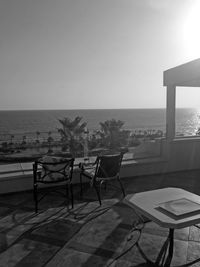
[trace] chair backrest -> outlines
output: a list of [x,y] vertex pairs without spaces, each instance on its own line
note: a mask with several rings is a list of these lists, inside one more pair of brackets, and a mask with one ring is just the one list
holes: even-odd
[[35,168],[36,172],[40,167],[41,169],[41,173],[40,171],[39,175],[34,175],[35,179],[40,182],[48,182],[46,183],[54,182],[58,182],[66,180],[70,180],[71,182],[73,170],[74,158],[70,158],[54,157],[47,156],[35,162]]
[[97,164],[95,176],[101,178],[110,178],[119,175],[123,154],[121,153],[117,153],[119,154],[109,155],[97,156]]

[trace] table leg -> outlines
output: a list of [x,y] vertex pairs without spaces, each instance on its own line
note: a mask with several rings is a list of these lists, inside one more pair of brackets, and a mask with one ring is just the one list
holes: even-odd
[[148,257],[145,254],[141,248],[137,242],[137,247],[139,251],[142,256],[146,261],[149,265],[149,266],[164,267],[170,267],[171,261],[172,261],[174,245],[174,229],[170,229],[169,232],[169,234],[160,251],[154,264],[150,259],[149,261]]
[[[155,263],[157,266],[161,266],[168,267],[170,266],[173,255],[174,241],[174,229],[170,229],[169,231],[169,235],[168,236],[159,253]],[[166,253],[167,254],[167,258],[166,255]],[[168,252],[168,255],[167,253]]]
[[164,266],[166,267],[170,266],[172,259],[173,255],[174,243],[174,229],[170,229],[169,234],[169,242],[168,255],[165,262]]

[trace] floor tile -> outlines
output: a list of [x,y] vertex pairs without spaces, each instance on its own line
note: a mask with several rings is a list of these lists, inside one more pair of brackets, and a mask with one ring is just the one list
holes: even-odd
[[57,254],[46,266],[47,267],[53,267],[57,266],[62,267],[80,267],[78,266],[85,267],[95,267],[93,266],[100,267],[105,267],[108,261],[108,258],[99,257],[99,256],[91,254],[85,253],[71,249],[65,248],[60,251]]

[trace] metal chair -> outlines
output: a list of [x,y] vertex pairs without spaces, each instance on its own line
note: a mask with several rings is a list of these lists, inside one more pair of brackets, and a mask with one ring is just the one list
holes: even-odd
[[74,158],[70,158],[68,159],[60,157],[54,157],[46,156],[38,160],[33,163],[33,189],[34,193],[35,209],[36,214],[38,211],[38,205],[39,201],[43,199],[46,195],[48,193],[42,194],[42,198],[38,199],[38,195],[39,191],[38,188],[39,184],[47,184],[51,185],[50,190],[51,192],[54,187],[51,186],[53,185],[57,186],[59,184],[63,184],[61,185],[66,186],[66,196],[68,199],[69,195],[69,190],[70,192],[72,209],[73,207],[73,197],[72,176],[73,172]]
[[[98,198],[100,204],[101,206],[101,188],[102,184],[114,179],[118,181],[124,197],[125,197],[125,191],[123,187],[122,183],[120,179],[120,171],[123,154],[121,153],[117,153],[119,154],[98,156],[96,159],[95,163],[91,165],[84,164],[80,164],[80,166],[81,170],[80,175],[81,197],[83,195],[82,182],[82,178],[86,176],[89,180],[90,178],[91,185],[95,188]],[[98,189],[98,185],[99,183],[99,187]]]

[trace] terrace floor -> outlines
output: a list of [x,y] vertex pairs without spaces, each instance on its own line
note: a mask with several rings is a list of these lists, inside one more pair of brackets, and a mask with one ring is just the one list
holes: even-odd
[[[149,266],[140,254],[134,243],[138,236],[138,232],[133,232],[132,239],[128,238],[134,223],[138,218],[134,211],[123,202],[120,190],[113,186],[108,188],[106,192],[103,190],[103,205],[100,207],[96,197],[95,191],[90,187],[85,188],[83,201],[79,197],[79,186],[74,186],[75,206],[73,210],[67,207],[66,203],[62,196],[58,195],[50,195],[41,202],[39,206],[39,213],[35,215],[33,201],[31,192],[27,192],[5,195],[0,195],[0,267],[10,267],[14,266],[19,267],[32,266],[37,267],[44,266],[48,267],[59,266],[75,267],[82,266],[86,267],[95,266],[116,266],[125,267],[135,266],[140,267]],[[127,194],[167,187],[179,187],[200,195],[200,171],[191,171],[167,174],[135,177],[122,180],[125,186]],[[200,254],[200,230],[193,226],[175,231],[175,245],[172,266],[181,265],[198,258]],[[146,255],[151,259],[155,259],[161,246],[165,240],[168,233],[167,229],[162,228],[151,222],[146,222],[139,241]],[[130,250],[124,255],[114,262],[114,260],[130,247]],[[200,266],[199,262],[191,266]]]

